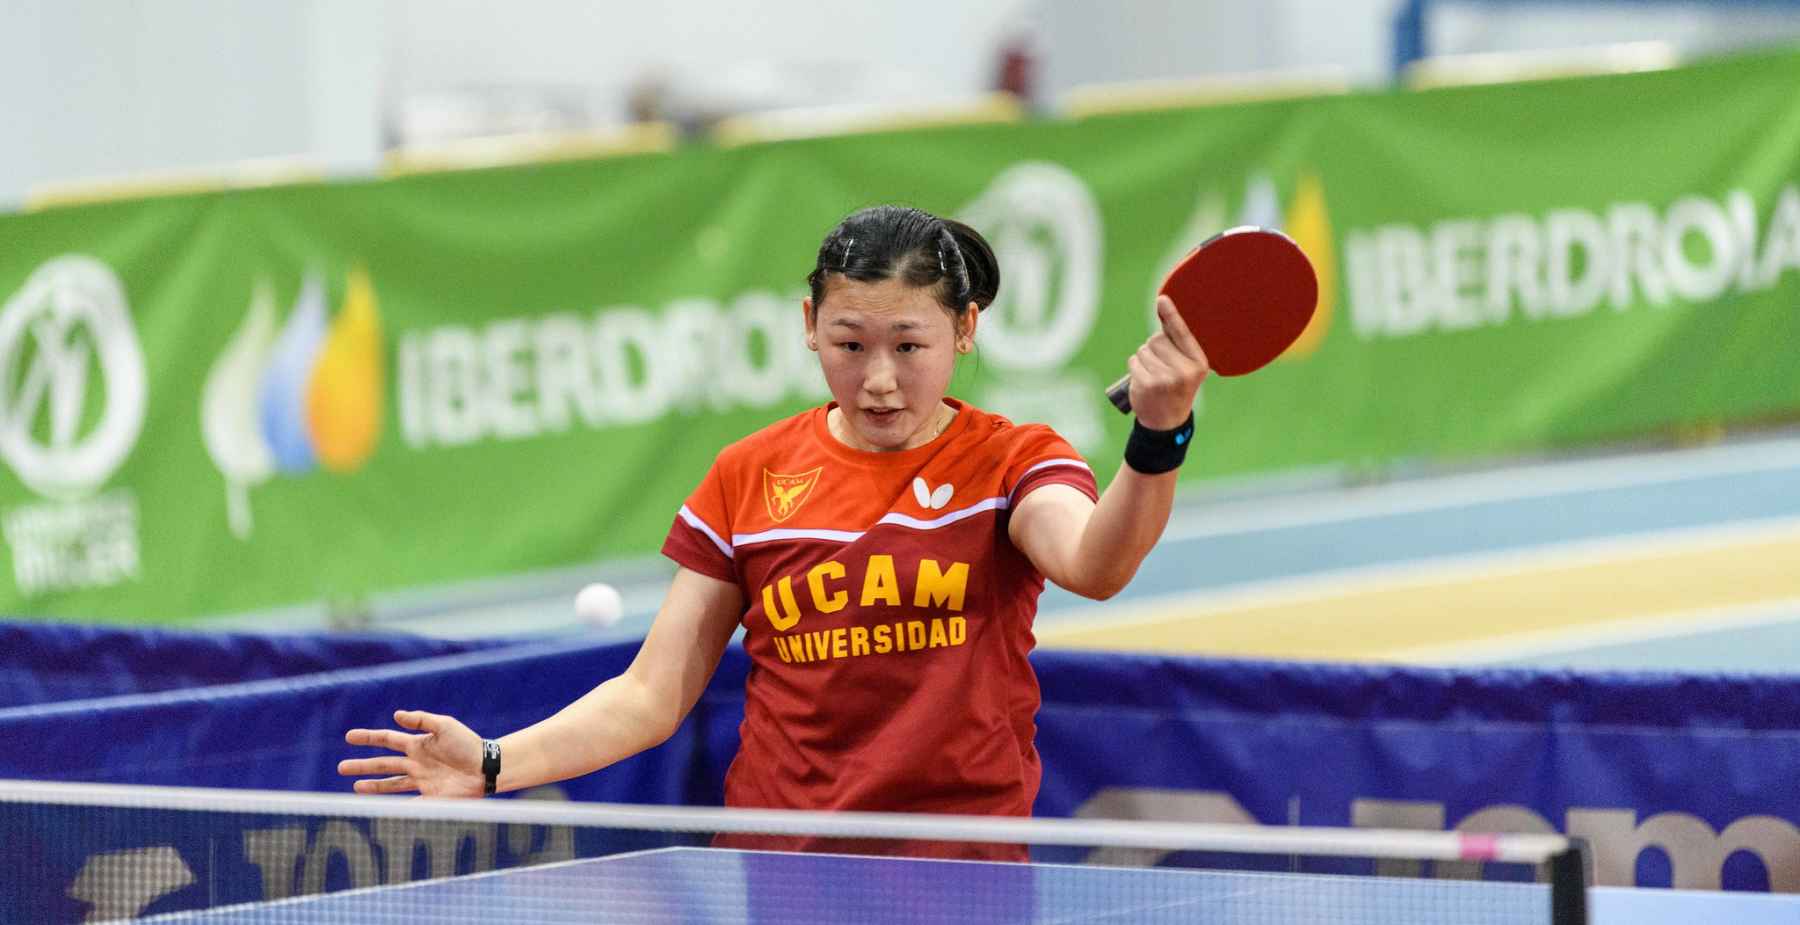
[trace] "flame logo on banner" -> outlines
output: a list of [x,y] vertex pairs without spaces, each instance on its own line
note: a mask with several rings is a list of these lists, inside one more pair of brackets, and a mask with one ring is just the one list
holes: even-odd
[[329,333],[322,354],[313,369],[306,396],[306,417],[318,459],[325,468],[338,473],[358,470],[373,453],[380,432],[383,377],[381,332],[373,288],[364,272],[351,272],[344,306]]
[[1272,178],[1261,172],[1248,178],[1235,222],[1230,220],[1225,196],[1215,187],[1203,189],[1182,229],[1158,267],[1150,292],[1148,318],[1151,333],[1161,329],[1153,307],[1156,288],[1165,272],[1203,240],[1234,225],[1254,225],[1279,229],[1293,238],[1313,263],[1318,283],[1318,302],[1313,318],[1297,340],[1281,355],[1284,360],[1303,359],[1318,351],[1331,327],[1336,311],[1338,266],[1324,183],[1316,172],[1305,168],[1297,175],[1292,197],[1284,211],[1280,194]]
[[1337,264],[1324,187],[1317,174],[1307,170],[1299,176],[1294,197],[1288,209],[1284,229],[1311,259],[1318,282],[1318,303],[1311,321],[1296,341],[1282,355],[1286,358],[1303,358],[1317,351],[1330,327],[1334,316],[1337,291]]
[[253,528],[247,491],[277,473],[302,474],[320,466],[337,473],[356,472],[373,454],[380,435],[385,374],[382,351],[381,323],[373,285],[364,270],[349,273],[344,303],[335,320],[328,321],[324,283],[314,274],[304,278],[293,311],[277,333],[273,294],[267,281],[257,281],[245,319],[212,367],[202,397],[202,430],[208,453],[227,481],[227,518],[234,536],[247,539]]

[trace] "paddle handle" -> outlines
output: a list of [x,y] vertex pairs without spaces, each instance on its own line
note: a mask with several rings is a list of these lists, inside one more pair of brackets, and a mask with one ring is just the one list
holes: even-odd
[[1130,375],[1128,374],[1122,377],[1107,389],[1107,397],[1120,412],[1130,414],[1132,407],[1129,393]]

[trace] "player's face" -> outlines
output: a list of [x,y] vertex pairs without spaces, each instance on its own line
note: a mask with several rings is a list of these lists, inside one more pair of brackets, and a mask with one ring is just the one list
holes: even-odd
[[[841,409],[850,435],[871,450],[901,450],[926,443],[936,434],[941,404],[953,371],[959,336],[953,316],[937,301],[931,289],[910,286],[898,278],[869,283],[839,278],[829,281],[823,304],[814,311],[808,299],[806,307],[808,343],[818,351],[830,391]],[[972,311],[964,334],[973,335]]]

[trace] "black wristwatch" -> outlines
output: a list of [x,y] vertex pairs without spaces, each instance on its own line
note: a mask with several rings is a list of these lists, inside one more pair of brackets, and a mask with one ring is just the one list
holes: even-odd
[[483,739],[482,744],[482,773],[484,777],[484,794],[491,795],[496,792],[497,782],[501,767],[501,750],[497,741]]

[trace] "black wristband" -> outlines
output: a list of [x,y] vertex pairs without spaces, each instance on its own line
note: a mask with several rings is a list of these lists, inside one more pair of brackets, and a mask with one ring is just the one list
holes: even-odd
[[495,741],[483,739],[482,744],[482,772],[484,776],[484,794],[491,795],[496,792],[497,782],[501,767],[501,752],[499,744]]
[[1191,412],[1185,422],[1175,429],[1162,431],[1148,429],[1135,420],[1124,454],[1125,462],[1133,469],[1143,474],[1152,475],[1164,473],[1178,468],[1184,460],[1194,429],[1194,417]]

